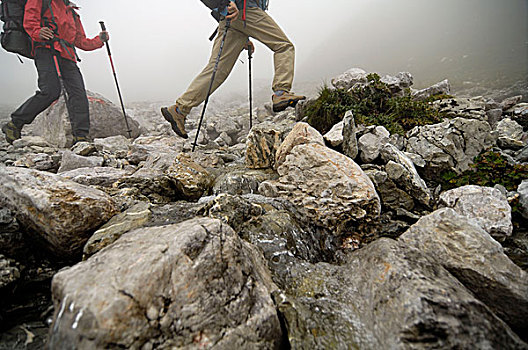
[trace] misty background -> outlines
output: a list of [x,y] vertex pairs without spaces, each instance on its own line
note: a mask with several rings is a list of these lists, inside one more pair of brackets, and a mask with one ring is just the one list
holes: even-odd
[[[415,78],[414,88],[422,88],[447,78],[455,89],[472,84],[501,88],[519,81],[528,80],[528,0],[334,0],[326,2],[311,0],[270,0],[269,13],[283,29],[296,47],[296,70],[294,92],[313,94],[314,88],[329,82],[334,77],[353,67],[358,67],[370,72],[393,75],[401,71],[409,71]],[[157,0],[153,1],[97,0],[77,0],[87,37],[95,37],[100,31],[99,21],[104,20],[111,37],[110,44],[125,104],[140,101],[174,101],[187,87],[208,61],[212,44],[208,40],[216,25],[207,8],[198,0]],[[17,106],[37,90],[35,66],[31,60],[23,59],[25,63],[21,64],[15,55],[0,50],[0,105]],[[87,89],[101,94],[118,104],[118,97],[105,48],[90,52],[77,51],[82,60],[79,64],[84,76]],[[254,89],[271,95],[273,64],[271,51],[257,42],[253,63]],[[244,51],[227,81],[215,94],[214,99],[231,94],[247,95],[248,85],[247,55]]]

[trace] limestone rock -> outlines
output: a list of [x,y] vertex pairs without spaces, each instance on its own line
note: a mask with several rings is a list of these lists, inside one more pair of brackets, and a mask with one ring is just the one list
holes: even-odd
[[454,170],[457,172],[462,172],[469,169],[469,165],[472,164],[474,158],[484,150],[495,144],[496,140],[496,134],[492,132],[490,125],[486,122],[473,119],[455,118],[438,124],[416,127],[408,133],[408,140],[405,151],[417,154],[423,158],[426,163],[425,176],[434,178],[441,170]]
[[339,76],[331,80],[332,85],[336,88],[339,88],[347,90],[357,85],[363,85],[367,83],[367,77],[368,73],[364,70],[359,68],[352,68]]
[[323,136],[326,143],[332,147],[336,147],[340,146],[343,142],[343,121],[340,121],[340,122],[333,126],[331,130],[324,135]]
[[[413,163],[409,157],[394,146],[387,143],[382,147],[381,152],[382,159],[386,162],[386,171],[390,179],[400,188],[408,193],[420,203],[426,206],[430,206],[432,197],[430,191],[425,182],[418,173]],[[396,168],[400,169],[397,171],[390,171]]]
[[475,119],[485,121],[487,121],[486,108],[486,100],[481,96],[468,98],[457,97],[439,100],[433,102],[433,106],[439,110],[443,114],[451,118],[458,118],[456,117],[471,119]]
[[528,179],[522,181],[517,190],[520,196],[520,202],[522,210],[521,212],[522,216],[526,219],[528,219]]
[[495,188],[477,186],[475,185],[469,185],[453,189],[442,193],[440,197],[440,205],[452,208],[459,214],[466,217],[469,221],[478,226],[497,239],[502,240],[506,237],[512,235],[513,227],[511,219],[511,208],[505,195]]
[[361,136],[358,140],[358,147],[359,153],[361,160],[365,163],[370,163],[379,157],[381,148],[386,144],[389,140],[390,133],[382,126],[378,126],[374,128],[373,127],[372,131],[365,134]]
[[265,122],[257,125],[252,128],[247,138],[246,146],[245,163],[248,168],[253,169],[260,169],[273,168],[275,165],[275,159],[276,153],[283,141],[291,130],[293,128],[294,122],[286,120],[283,122],[277,123]]
[[497,109],[493,109],[486,111],[487,119],[488,123],[493,127],[491,128],[495,128],[500,121],[501,121],[503,117],[503,113],[502,109],[498,108]]
[[402,243],[385,238],[382,238],[353,253],[341,267],[324,263],[313,264],[303,263],[292,267],[291,277],[282,294],[275,294],[275,298],[284,317],[290,343],[294,349],[408,349],[500,348],[513,349],[525,349],[527,345],[501,320],[476,298],[456,279],[438,263],[429,261],[421,252]]
[[66,180],[57,175],[23,168],[0,167],[0,176],[3,180],[0,184],[0,202],[15,213],[20,224],[42,238],[54,253],[60,256],[70,256],[77,253],[86,242],[93,231],[111,218],[116,212],[115,203],[110,197],[101,191]]
[[513,107],[522,101],[523,96],[522,95],[518,95],[516,96],[508,97],[501,102],[501,108],[506,111]]
[[349,158],[335,151],[316,143],[311,143],[294,147],[286,160],[278,169],[280,177],[277,181],[267,181],[261,184],[258,192],[271,197],[281,197],[289,200],[300,208],[305,208],[308,216],[317,224],[323,227],[334,229],[337,235],[352,222],[371,219],[378,216],[380,212],[380,201],[372,182],[355,162]]
[[438,210],[427,216],[423,217],[398,239],[403,242],[418,249],[428,257],[444,267],[467,287],[477,298],[483,302],[522,336],[528,340],[528,321],[525,316],[528,312],[528,274],[510,260],[504,253],[501,245],[497,242],[483,230],[449,208]]
[[[309,225],[308,220],[304,220],[304,213],[295,209],[289,201],[273,198],[269,198],[259,195],[251,195],[235,196],[222,194],[213,198],[206,203],[201,211],[205,215],[219,219],[228,224],[243,238],[257,247],[262,251],[273,273],[274,279],[283,277],[292,264],[301,261],[316,262],[330,260],[336,246],[332,247],[333,242],[323,237],[323,232]],[[325,240],[325,245],[321,244]]]
[[385,83],[394,95],[402,95],[406,89],[410,88],[413,84],[414,77],[408,72],[401,72],[394,76],[386,75],[380,78],[381,82]]
[[83,249],[83,260],[85,260],[91,256],[114,242],[127,232],[145,225],[151,218],[150,204],[145,202],[140,202],[124,212],[117,215],[112,218],[92,235],[86,244]]
[[347,111],[343,119],[343,154],[344,154],[354,160],[357,156],[359,152],[358,147],[358,143],[356,133],[357,132],[354,117],[352,111]]
[[110,187],[124,177],[131,174],[129,172],[121,169],[106,167],[95,167],[93,168],[80,168],[60,173],[59,175],[64,178],[86,186],[95,186]]
[[93,143],[97,150],[101,153],[107,153],[115,155],[118,158],[124,158],[127,156],[131,142],[125,136],[121,135],[116,135],[118,136],[113,136],[104,138],[100,138],[94,139]]
[[414,99],[423,101],[432,96],[439,95],[449,95],[451,91],[450,82],[446,79],[442,81],[427,88],[419,90],[412,91],[412,96]]
[[59,154],[54,155],[50,155],[45,153],[41,153],[35,154],[30,153],[23,156],[16,161],[15,160],[14,166],[26,167],[37,170],[45,171],[56,172],[59,166],[59,162],[61,158]]
[[390,178],[386,172],[379,169],[369,169],[364,171],[373,182],[383,205],[393,210],[397,210],[402,208],[410,212],[415,206],[413,198],[409,194],[409,193],[399,188],[397,184]]
[[173,225],[140,229],[127,233],[111,246],[82,263],[56,274],[52,283],[52,293],[56,311],[50,334],[49,347],[55,349],[78,348],[82,349],[119,347],[131,349],[174,348],[186,349],[207,348],[232,349],[239,348],[271,349],[278,348],[282,335],[279,320],[270,293],[275,289],[260,253],[250,245],[243,242],[229,226],[211,218],[200,218]]
[[251,194],[258,193],[259,184],[267,180],[274,179],[278,176],[270,169],[248,169],[245,168],[241,169],[236,169],[225,174],[218,176],[215,180],[212,191],[215,196],[221,193],[227,193],[233,195]]
[[99,156],[91,156],[87,157],[78,155],[70,151],[66,150],[63,154],[61,161],[61,164],[58,170],[58,173],[61,173],[81,168],[91,168],[102,167],[104,162],[104,158]]
[[116,187],[132,187],[136,188],[144,195],[149,196],[154,200],[163,202],[172,200],[183,199],[194,200],[199,198],[210,190],[212,186],[213,179],[210,173],[200,165],[192,161],[190,156],[185,153],[154,153],[148,157],[143,166],[132,175],[121,179]]
[[523,131],[523,127],[516,122],[509,118],[504,118],[497,124],[496,128],[498,139],[498,145],[503,149],[511,148],[512,149],[520,149],[526,146],[526,142],[523,139],[527,137]]
[[511,108],[511,113],[512,119],[522,126],[525,131],[528,131],[528,103],[520,103]]
[[312,127],[308,124],[303,122],[298,122],[284,140],[277,151],[275,157],[274,168],[277,169],[286,159],[286,158],[290,153],[293,148],[299,145],[305,144],[316,143],[324,146],[325,144],[324,139],[320,133],[316,129]]

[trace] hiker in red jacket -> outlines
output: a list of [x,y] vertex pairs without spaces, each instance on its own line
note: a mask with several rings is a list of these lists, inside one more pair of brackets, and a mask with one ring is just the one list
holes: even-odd
[[21,131],[23,126],[30,123],[43,111],[59,98],[61,91],[61,77],[67,93],[67,107],[72,128],[73,142],[87,141],[90,127],[89,112],[89,106],[82,75],[77,65],[78,58],[75,51],[76,47],[86,51],[91,51],[102,47],[109,38],[108,34],[105,30],[93,39],[87,39],[79,16],[76,11],[79,8],[68,0],[28,0],[25,8],[24,19],[24,28],[33,40],[33,51],[35,64],[38,74],[38,84],[39,90],[16,110],[11,115],[11,120],[1,128],[10,144],[21,137]]

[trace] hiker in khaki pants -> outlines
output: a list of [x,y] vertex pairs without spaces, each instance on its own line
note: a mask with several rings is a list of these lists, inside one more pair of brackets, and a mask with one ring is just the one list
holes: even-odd
[[[212,88],[212,93],[223,83],[232,70],[243,49],[254,50],[253,42],[249,41],[249,36],[263,43],[274,52],[274,63],[275,73],[272,88],[274,92],[272,97],[273,109],[276,113],[283,110],[290,106],[295,106],[298,101],[305,99],[305,96],[297,96],[290,92],[292,86],[294,74],[295,50],[293,45],[278,25],[264,10],[259,7],[259,0],[237,0],[237,4],[231,0],[227,8],[229,14],[226,18],[231,21],[231,26],[228,30],[218,68]],[[166,120],[170,122],[175,133],[182,137],[187,138],[187,134],[185,130],[185,119],[193,107],[200,105],[205,100],[223,36],[218,35],[215,40],[210,59],[206,66],[190,85],[185,93],[177,100],[175,105],[161,108],[162,114]],[[218,33],[223,32],[226,25],[225,19],[220,22]],[[239,1],[243,12],[242,19],[239,19]]]

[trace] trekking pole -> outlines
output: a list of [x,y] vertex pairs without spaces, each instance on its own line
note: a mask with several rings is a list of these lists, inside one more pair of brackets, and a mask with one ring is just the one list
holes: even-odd
[[214,80],[218,67],[227,34],[228,30],[230,27],[230,20],[227,20],[226,23],[225,28],[220,46],[219,52],[216,60],[211,79],[209,87],[204,104],[197,131],[193,145],[192,152],[194,152],[196,147],[199,134],[205,113],[207,105],[211,92],[213,86]]
[[[105,42],[109,59],[113,73],[116,86],[120,101],[121,106],[125,121],[129,138],[132,138],[131,134],[131,130],[129,126],[123,101],[118,81],[116,71],[114,65],[110,48],[108,41]],[[107,30],[103,21],[99,21],[102,30],[105,31]]]
[[61,88],[61,92],[64,98],[67,109],[69,113],[68,105],[69,107],[69,100],[68,95],[66,90],[62,73],[59,65],[58,58],[57,59],[58,52],[54,50],[53,57],[54,62],[57,74],[60,82]]
[[250,119],[250,131],[252,128],[252,80],[252,47],[248,45],[248,52],[249,72],[249,101]]

